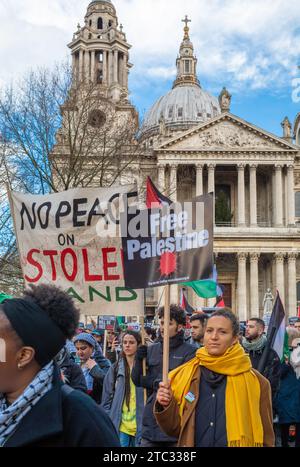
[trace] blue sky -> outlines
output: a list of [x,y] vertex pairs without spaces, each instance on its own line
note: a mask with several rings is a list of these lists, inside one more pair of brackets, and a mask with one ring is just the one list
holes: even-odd
[[[124,27],[128,41],[132,44],[131,61],[134,65],[130,77],[131,99],[142,115],[157,99],[171,88],[175,73],[175,61],[183,34],[181,20],[187,13],[192,20],[190,34],[198,59],[198,76],[204,89],[217,95],[225,85],[233,95],[231,112],[278,135],[282,134],[280,123],[286,115],[293,121],[300,108],[300,12],[300,0],[218,0],[130,0],[114,0],[120,22]],[[43,65],[52,66],[56,62],[64,59],[68,54],[67,44],[76,30],[78,21],[82,24],[89,0],[0,0],[0,60],[2,65],[0,71],[0,85],[17,78],[31,68]]]

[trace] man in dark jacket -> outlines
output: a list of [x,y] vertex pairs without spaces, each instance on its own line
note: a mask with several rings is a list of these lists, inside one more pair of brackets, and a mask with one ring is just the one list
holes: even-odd
[[[142,438],[141,447],[168,447],[176,445],[177,439],[168,436],[159,429],[153,413],[153,407],[155,403],[157,391],[162,378],[163,346],[164,320],[164,308],[161,308],[158,315],[160,320],[160,341],[147,347],[142,345],[138,350],[135,363],[132,372],[132,380],[137,387],[147,388],[148,398],[144,411],[142,425]],[[186,319],[185,312],[178,305],[171,305],[170,310],[170,325],[169,323],[170,338],[169,368],[172,370],[185,363],[194,357],[196,350],[197,349],[184,341],[184,327],[186,323]],[[147,374],[143,377],[143,359],[146,358],[147,368]]]
[[[242,345],[247,353],[249,354],[253,368],[258,369],[267,341],[267,339],[264,333],[265,324],[263,320],[259,318],[252,318],[247,321],[245,336],[242,340]],[[264,370],[262,371],[262,375],[267,379],[268,379],[271,385],[272,395],[272,399],[273,403],[279,389],[280,381],[280,360],[276,352],[272,349],[270,349]]]
[[87,387],[84,375],[80,367],[71,357],[66,347],[64,347],[61,351],[56,357],[55,360],[61,372],[63,381],[72,388],[87,393]]

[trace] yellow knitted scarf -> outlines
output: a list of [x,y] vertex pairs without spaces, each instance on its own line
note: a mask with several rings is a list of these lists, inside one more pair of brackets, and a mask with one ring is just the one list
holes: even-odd
[[185,395],[189,392],[192,379],[199,365],[217,373],[227,375],[227,381],[225,399],[226,424],[228,447],[259,447],[263,446],[263,430],[260,412],[260,384],[258,378],[251,369],[251,363],[249,357],[239,343],[231,347],[221,356],[216,357],[209,355],[205,347],[198,350],[195,358],[183,365],[170,372],[169,377],[174,396],[179,406],[180,417],[181,416],[186,402]]

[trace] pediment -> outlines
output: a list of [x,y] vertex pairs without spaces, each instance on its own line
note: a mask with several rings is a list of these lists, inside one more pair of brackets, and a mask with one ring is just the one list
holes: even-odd
[[188,151],[195,150],[199,151],[204,150],[224,151],[237,150],[246,151],[273,150],[277,151],[279,150],[298,151],[294,145],[243,120],[230,114],[226,113],[213,119],[166,142],[157,149],[160,150],[165,150]]

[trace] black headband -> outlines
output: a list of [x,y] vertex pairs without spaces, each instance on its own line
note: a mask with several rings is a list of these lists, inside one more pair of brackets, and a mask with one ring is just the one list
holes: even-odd
[[32,301],[23,299],[6,300],[0,305],[3,311],[10,322],[12,327],[22,341],[23,345],[31,347],[35,350],[35,359],[42,368],[49,363],[64,346],[66,341],[66,338],[61,330],[51,319],[44,310]]

